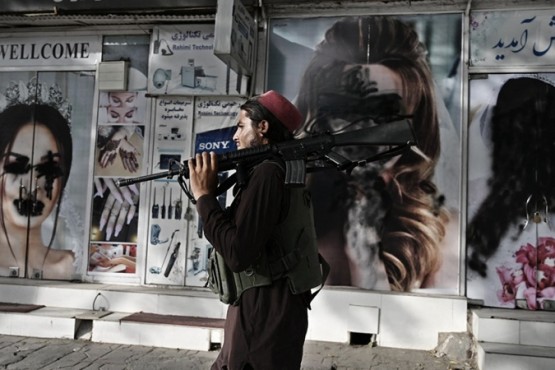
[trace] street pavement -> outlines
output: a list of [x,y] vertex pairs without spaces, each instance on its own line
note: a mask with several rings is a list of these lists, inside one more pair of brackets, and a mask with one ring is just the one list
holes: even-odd
[[[218,350],[206,351],[197,351],[130,345],[99,343],[84,340],[32,338],[16,336],[0,335],[0,369],[19,370],[125,370],[207,370],[218,355]],[[433,351],[426,351],[373,347],[366,345],[353,345],[312,341],[305,342],[302,370],[356,370],[360,369],[379,370],[472,370],[476,369],[467,361],[452,361],[446,355]]]

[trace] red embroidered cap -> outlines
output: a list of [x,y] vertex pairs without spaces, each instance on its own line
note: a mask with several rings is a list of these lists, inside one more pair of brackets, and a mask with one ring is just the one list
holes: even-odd
[[299,110],[287,99],[280,94],[273,90],[271,90],[259,95],[258,102],[270,111],[290,132],[293,132],[299,128],[303,122],[303,118]]

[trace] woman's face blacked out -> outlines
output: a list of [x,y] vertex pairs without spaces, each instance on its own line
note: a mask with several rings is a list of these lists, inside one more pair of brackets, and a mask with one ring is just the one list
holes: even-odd
[[21,229],[39,227],[51,213],[59,198],[62,188],[62,173],[59,162],[60,158],[59,149],[54,136],[47,127],[39,123],[35,124],[29,123],[21,127],[14,139],[10,148],[4,152],[0,163],[2,174],[0,185],[0,189],[2,193],[2,217],[7,229],[11,231],[21,228]]

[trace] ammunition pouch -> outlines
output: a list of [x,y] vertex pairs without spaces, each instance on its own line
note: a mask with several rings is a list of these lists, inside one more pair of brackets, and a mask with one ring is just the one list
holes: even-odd
[[254,270],[250,269],[238,273],[232,272],[226,264],[222,255],[214,249],[209,259],[209,269],[208,286],[213,292],[219,296],[221,302],[228,304],[237,305],[242,293],[246,290],[253,287],[269,285],[272,283],[272,279],[255,273]]
[[321,287],[316,292],[311,294],[311,301],[322,287],[329,272],[329,266],[318,252],[312,212],[312,205],[309,192],[303,188],[290,188],[290,208],[286,219],[277,226],[272,238],[274,248],[269,251],[265,251],[253,266],[239,273],[232,272],[226,264],[222,255],[214,249],[209,258],[209,276],[207,284],[212,291],[218,295],[223,303],[237,305],[243,292],[250,288],[270,285],[278,279],[286,278],[292,294],[300,294],[319,286]]

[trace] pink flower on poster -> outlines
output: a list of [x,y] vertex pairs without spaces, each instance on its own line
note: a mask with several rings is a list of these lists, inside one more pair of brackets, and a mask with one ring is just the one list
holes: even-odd
[[496,268],[497,273],[501,283],[501,290],[500,288],[497,295],[500,304],[504,306],[514,306],[515,302],[519,307],[533,310],[540,309],[553,309],[555,301],[555,238],[549,237],[539,237],[537,248],[529,243],[521,246],[519,250],[515,252],[514,257],[518,267],[510,268],[506,266],[500,266]]

